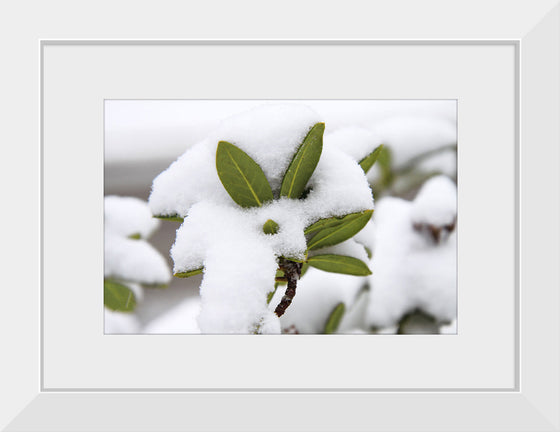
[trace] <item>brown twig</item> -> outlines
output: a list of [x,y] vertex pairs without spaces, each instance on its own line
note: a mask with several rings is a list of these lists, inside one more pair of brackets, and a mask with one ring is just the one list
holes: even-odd
[[287,308],[291,303],[296,293],[297,282],[301,274],[302,264],[282,258],[279,263],[279,267],[284,273],[285,277],[287,280],[287,286],[285,294],[276,308],[275,313],[278,317],[282,316]]

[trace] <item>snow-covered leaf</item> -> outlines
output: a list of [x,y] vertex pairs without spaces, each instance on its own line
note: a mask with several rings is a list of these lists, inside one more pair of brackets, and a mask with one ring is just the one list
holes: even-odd
[[126,286],[110,279],[104,279],[104,305],[108,308],[115,311],[128,312],[133,311],[136,306],[136,298],[132,290]]
[[344,315],[346,309],[345,304],[341,302],[342,303],[338,303],[329,316],[326,323],[324,331],[325,334],[332,334],[336,332]]
[[203,272],[203,267],[200,267],[200,268],[188,271],[182,272],[178,272],[173,275],[176,277],[183,278],[187,278],[195,275],[200,274]]
[[323,143],[323,136],[325,128],[325,123],[317,123],[312,127],[294,156],[283,178],[280,193],[281,196],[295,199],[300,198],[304,191],[308,181],[312,175],[319,161],[321,155]]
[[313,267],[317,268],[324,271],[359,276],[366,276],[371,274],[371,272],[366,264],[362,261],[353,257],[341,255],[327,254],[316,255],[308,259],[308,264]]
[[263,233],[272,235],[277,233],[279,229],[279,225],[274,221],[272,219],[268,219],[263,226]]
[[375,163],[377,160],[383,148],[383,144],[382,144],[377,147],[368,155],[362,159],[359,163],[359,164],[362,168],[365,174],[369,173],[368,172]]
[[273,199],[273,195],[271,187],[261,167],[248,155],[244,151],[232,144],[225,141],[220,141],[217,148],[216,157],[216,166],[218,175],[224,187],[232,199],[239,205],[243,207],[260,207],[265,202]]
[[305,232],[310,233],[318,231],[308,242],[308,249],[313,250],[338,244],[352,237],[364,227],[370,219],[374,210],[365,210],[367,211],[347,215],[341,218],[334,218],[324,219],[325,222],[319,221],[309,227]]

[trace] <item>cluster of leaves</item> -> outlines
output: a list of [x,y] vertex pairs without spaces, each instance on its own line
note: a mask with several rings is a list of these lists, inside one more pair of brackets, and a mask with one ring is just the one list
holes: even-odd
[[[261,167],[243,150],[231,143],[224,141],[218,143],[216,155],[216,169],[223,186],[235,203],[244,208],[260,207],[276,198],[305,199],[310,191],[308,183],[320,159],[323,146],[324,123],[317,123],[309,131],[295,153],[283,177],[279,191],[273,191]],[[303,261],[302,276],[309,265],[324,271],[361,276],[372,274],[366,263],[356,258],[344,255],[315,253],[315,251],[338,244],[351,238],[361,230],[371,218],[373,209],[337,217],[332,217],[318,220],[304,229],[307,242],[307,250]],[[340,303],[332,312],[327,322],[325,332],[331,333],[335,332],[344,313],[345,305]],[[358,162],[366,174],[382,153],[382,144],[371,153]],[[268,219],[262,227],[264,234],[276,235],[281,228],[275,221]],[[277,271],[275,288],[287,282],[283,270],[279,267]],[[188,277],[203,272],[203,267],[186,272],[176,273],[175,277]],[[302,261],[287,257],[281,257],[285,260]],[[268,299],[269,303],[274,293],[270,292]]]

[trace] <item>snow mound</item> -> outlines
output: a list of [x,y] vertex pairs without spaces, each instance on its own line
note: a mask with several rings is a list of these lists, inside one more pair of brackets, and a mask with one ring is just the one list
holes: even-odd
[[195,334],[200,333],[196,319],[200,311],[200,299],[197,297],[184,300],[166,312],[161,316],[154,319],[143,328],[143,333],[152,334]]
[[426,181],[417,195],[413,203],[411,211],[411,216],[413,223],[423,223],[437,226],[441,226],[454,223],[457,213],[457,189],[455,183],[445,176],[437,176]]
[[456,208],[453,204],[456,200],[456,191],[452,182],[442,178],[437,178],[426,183],[413,202],[391,197],[384,198],[378,201],[375,213],[375,251],[371,266],[373,273],[369,278],[371,292],[367,313],[368,325],[378,327],[395,326],[404,314],[418,308],[441,321],[452,321],[456,316],[456,266],[456,231],[454,227],[446,236],[435,242],[414,228],[415,216],[422,215],[423,219],[431,223],[452,221],[456,216]]
[[105,231],[121,237],[126,237],[138,235],[144,239],[148,238],[159,226],[159,221],[153,218],[150,210],[146,202],[134,197],[124,197],[111,195],[104,198],[104,217]]
[[[146,202],[132,197],[106,196],[104,201],[105,236],[104,247],[104,276],[130,282],[136,282],[146,284],[167,284],[171,277],[167,264],[163,256],[145,240],[159,225],[159,221],[153,218]],[[138,234],[141,238],[129,238]]]

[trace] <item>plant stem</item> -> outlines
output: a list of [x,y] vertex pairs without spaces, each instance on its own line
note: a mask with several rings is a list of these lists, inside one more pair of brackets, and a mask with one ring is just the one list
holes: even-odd
[[287,286],[285,294],[276,308],[275,313],[278,317],[282,316],[287,308],[291,303],[296,293],[297,282],[301,274],[302,264],[282,258],[280,258],[279,267],[283,272],[287,280]]

